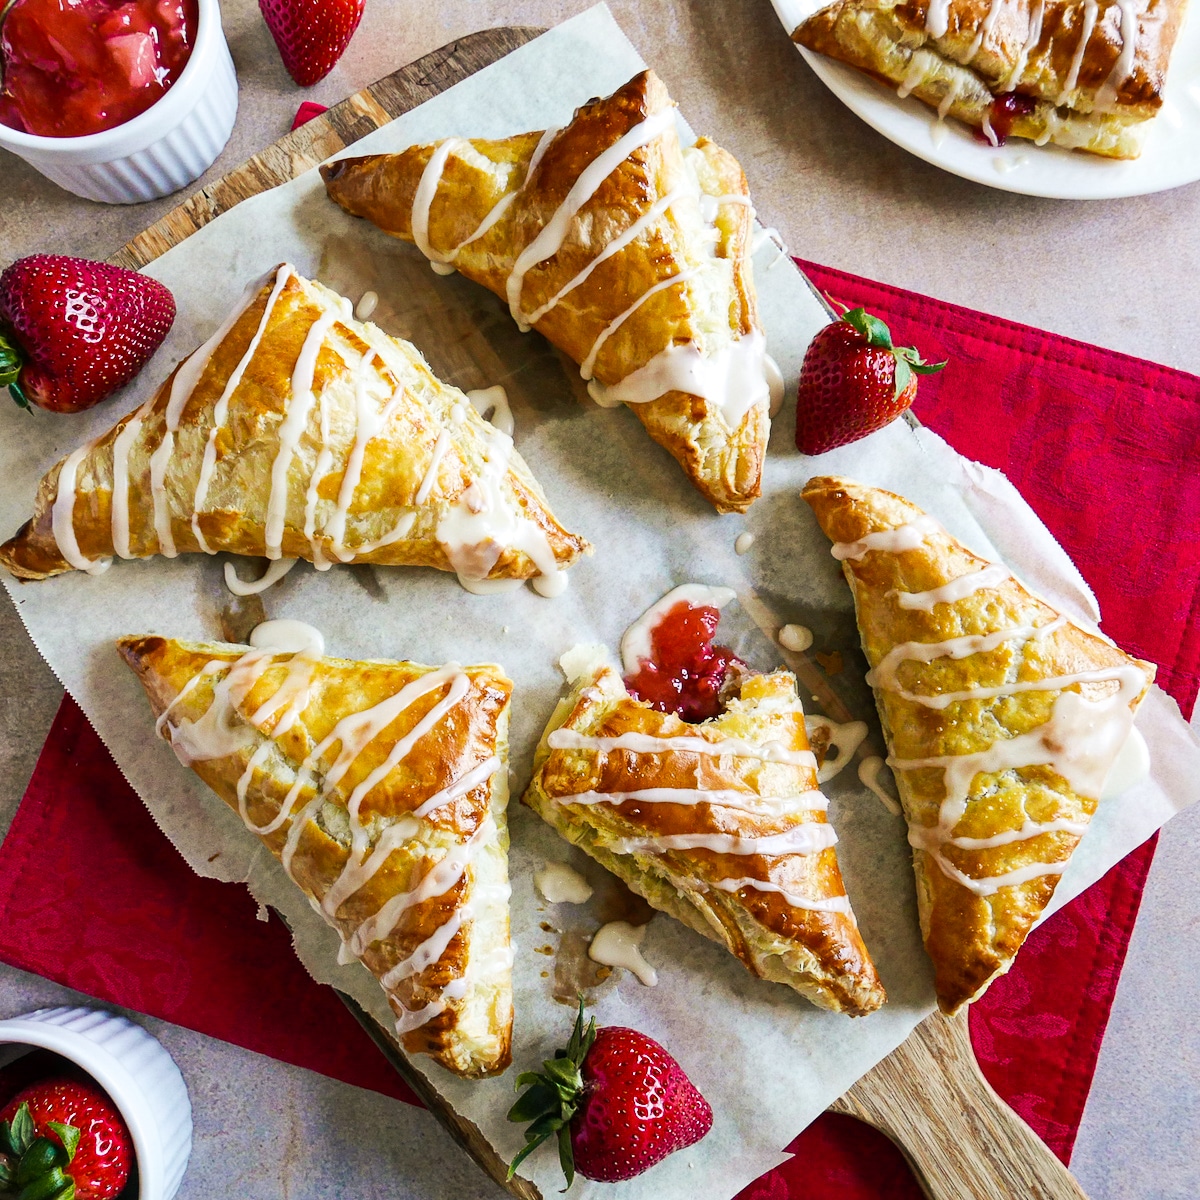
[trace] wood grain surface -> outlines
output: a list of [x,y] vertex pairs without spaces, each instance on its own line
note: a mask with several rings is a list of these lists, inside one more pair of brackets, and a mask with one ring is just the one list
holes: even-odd
[[[1084,1192],[1058,1159],[996,1094],[981,1075],[970,1044],[966,1013],[950,1020],[935,1012],[916,1028],[905,1043],[863,1077],[830,1108],[879,1128],[901,1148],[930,1200],[1087,1200]],[[193,195],[109,258],[115,264],[139,269],[242,200],[290,180],[369,133],[508,54],[543,31],[528,27],[503,27],[460,38],[379,80],[282,138],[222,178]],[[342,998],[392,1064],[454,1138],[491,1178],[521,1200],[541,1200],[540,1190],[520,1176],[506,1182],[506,1165],[475,1125],[459,1116],[423,1074],[413,1068],[388,1032],[344,994]]]

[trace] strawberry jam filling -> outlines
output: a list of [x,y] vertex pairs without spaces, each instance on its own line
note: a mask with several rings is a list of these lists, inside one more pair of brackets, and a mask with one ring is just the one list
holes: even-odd
[[1033,98],[1013,92],[1008,92],[996,97],[989,106],[987,124],[991,131],[992,137],[987,136],[987,130],[976,131],[976,137],[985,143],[1000,146],[1004,145],[1011,134],[1014,124],[1018,117],[1027,116],[1034,111],[1036,103]]
[[651,631],[652,657],[640,662],[638,671],[624,680],[631,695],[648,703],[657,711],[674,713],[686,721],[694,723],[719,715],[724,708],[722,695],[731,672],[739,673],[744,666],[730,649],[712,644],[720,618],[720,611],[715,606],[697,606],[681,601],[669,609]]
[[0,123],[28,134],[67,138],[92,134],[118,126],[150,108],[179,78],[194,45],[197,22],[197,0],[16,0],[7,10],[0,33],[0,52],[3,56],[3,89],[0,93]]

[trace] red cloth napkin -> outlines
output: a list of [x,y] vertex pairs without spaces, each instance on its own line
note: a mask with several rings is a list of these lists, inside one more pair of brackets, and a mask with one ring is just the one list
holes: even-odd
[[[916,413],[960,451],[1005,471],[1065,546],[1099,595],[1109,633],[1133,651],[1160,664],[1163,684],[1189,712],[1200,680],[1200,638],[1188,618],[1200,589],[1200,549],[1191,538],[1200,516],[1200,480],[1184,468],[1200,451],[1200,382],[1198,378],[802,262],[818,286],[849,305],[862,303],[889,322],[898,341],[952,362],[942,375],[923,379]],[[258,922],[246,890],[196,878],[162,836],[72,701],[65,699],[0,857],[0,958],[93,995],[407,1101],[417,1102],[328,989],[315,985],[298,964],[279,919]],[[1014,967],[972,1010],[972,1037],[985,1072],[998,1090],[1065,1160],[1070,1153],[1152,853],[1149,842],[1031,936]],[[790,1145],[797,1157],[746,1188],[739,1200],[918,1200],[921,1194],[900,1155],[885,1138],[846,1118],[825,1115]]]

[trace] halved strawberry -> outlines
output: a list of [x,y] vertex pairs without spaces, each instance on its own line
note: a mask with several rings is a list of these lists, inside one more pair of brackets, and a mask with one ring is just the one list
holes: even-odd
[[14,400],[24,408],[32,404],[56,412],[77,412],[92,406],[132,379],[161,343],[175,320],[175,302],[168,288],[152,278],[124,268],[68,256],[38,254],[15,261],[0,276],[0,387],[7,386]]

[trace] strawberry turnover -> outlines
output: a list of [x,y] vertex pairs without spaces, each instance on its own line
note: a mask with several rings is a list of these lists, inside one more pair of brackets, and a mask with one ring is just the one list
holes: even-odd
[[0,4],[0,123],[29,134],[53,137],[74,137],[98,133],[129,121],[151,107],[179,79],[193,48],[198,18],[196,0],[74,0],[10,0]]

